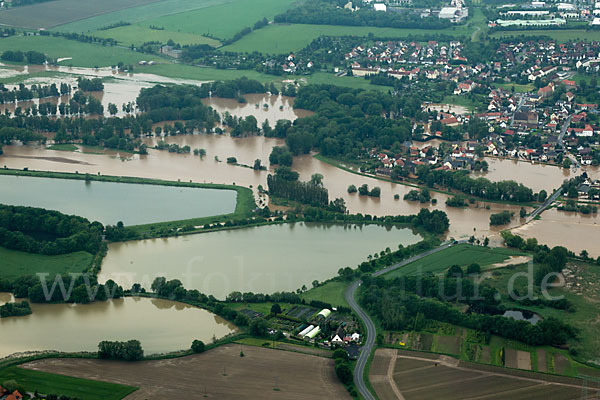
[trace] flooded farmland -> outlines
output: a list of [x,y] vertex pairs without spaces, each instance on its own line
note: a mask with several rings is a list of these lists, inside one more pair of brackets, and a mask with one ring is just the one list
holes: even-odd
[[[96,351],[101,340],[126,340],[135,339],[140,340],[146,355],[188,349],[195,338],[208,343],[213,336],[220,338],[234,331],[235,327],[219,317],[205,310],[180,303],[166,300],[134,297],[125,298],[83,305],[61,304],[31,304],[32,314],[26,316],[5,318],[0,319],[0,329],[2,336],[0,343],[0,358],[16,353],[34,351],[54,350],[67,352]],[[4,299],[0,293],[0,302]]]

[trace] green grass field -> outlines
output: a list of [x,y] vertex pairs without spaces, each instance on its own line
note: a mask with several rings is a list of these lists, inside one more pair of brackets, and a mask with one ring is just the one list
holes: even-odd
[[283,78],[260,73],[254,70],[230,70],[198,67],[182,64],[157,64],[143,68],[143,72],[174,78],[199,80],[203,81],[214,80],[227,80],[245,77],[263,82],[270,82],[276,80],[280,80]]
[[[512,304],[516,307],[525,308],[537,313],[543,317],[555,317],[578,328],[580,333],[580,353],[578,357],[584,360],[600,358],[600,337],[597,333],[600,329],[600,311],[597,306],[600,301],[600,271],[597,266],[580,262],[569,263],[568,267],[581,279],[577,281],[580,286],[575,290],[561,287],[549,289],[550,296],[563,296],[575,306],[575,312],[568,312],[547,307],[524,306],[510,301],[506,304]],[[490,279],[483,281],[498,289],[504,299],[508,298],[507,288],[509,280],[516,273],[528,273],[527,266],[518,267],[495,270]],[[526,293],[526,277],[519,277],[515,282],[515,287],[522,293]]]
[[52,29],[64,32],[92,32],[120,21],[132,23],[136,23],[172,14],[181,13],[226,3],[233,0],[161,0],[153,3],[120,10],[91,17],[56,27]]
[[94,36],[106,38],[111,38],[116,40],[121,44],[139,46],[146,42],[153,41],[159,42],[165,44],[171,39],[175,42],[182,45],[201,44],[207,44],[213,47],[217,47],[221,45],[220,41],[195,34],[172,31],[151,29],[147,27],[138,25],[130,25],[111,29],[94,32]]
[[233,1],[204,8],[189,12],[175,14],[145,21],[141,24],[145,26],[153,25],[164,28],[169,31],[197,34],[209,34],[217,38],[224,39],[230,38],[245,27],[252,27],[254,23],[265,17],[271,20],[275,15],[287,10],[294,0],[233,0]]
[[46,394],[51,394],[66,395],[72,397],[76,397],[83,400],[120,400],[136,390],[137,388],[129,386],[77,378],[14,367],[11,367],[0,370],[0,383],[9,380],[14,380],[20,385],[24,386],[26,390],[33,392],[37,390],[41,393]]
[[21,276],[26,276],[33,275],[38,272],[48,273],[52,276],[56,274],[63,274],[71,272],[83,272],[91,265],[93,258],[91,254],[82,251],[63,255],[52,256],[20,252],[0,247],[0,258],[2,261],[2,267],[0,270],[0,278],[15,278]]
[[51,58],[61,58],[72,57],[72,59],[61,62],[60,65],[70,65],[80,67],[103,67],[116,65],[120,62],[127,64],[136,64],[141,60],[162,60],[156,56],[134,52],[124,48],[118,47],[103,46],[95,44],[85,43],[56,37],[44,36],[15,36],[1,39],[0,40],[0,47],[1,51],[13,50],[28,51],[32,50],[44,53]]
[[443,272],[453,265],[457,265],[465,267],[473,263],[479,263],[484,270],[486,266],[505,261],[511,256],[524,254],[511,249],[501,248],[488,248],[480,246],[475,246],[467,244],[461,244],[426,257],[382,276],[388,279],[399,277],[413,275],[419,273],[423,274],[430,272],[435,274]]
[[433,31],[429,30],[365,27],[297,24],[273,24],[253,32],[232,44],[223,48],[224,51],[243,52],[251,52],[256,51],[271,54],[281,54],[298,51],[305,47],[316,38],[323,35],[336,36],[352,35],[357,36],[368,36],[371,32],[375,37],[392,38],[401,38],[416,35],[420,36],[441,33],[454,36],[470,36],[473,29],[468,27],[460,27]]
[[513,86],[516,93],[526,93],[534,90],[535,86],[532,84],[528,84],[522,85],[524,84],[507,83],[503,83],[501,84],[495,84],[496,87],[500,87],[506,90],[512,90]]
[[523,35],[526,36],[547,36],[560,42],[566,42],[572,40],[585,40],[590,41],[594,40],[596,41],[600,40],[600,31],[596,30],[591,31],[587,31],[583,29],[563,29],[561,30],[529,30],[507,31],[500,31],[492,33],[490,36],[494,38],[505,37],[511,37]]
[[331,281],[316,288],[311,289],[301,294],[300,297],[308,302],[312,300],[317,300],[329,303],[333,306],[342,306],[349,307],[345,299],[344,294],[349,282],[337,281]]

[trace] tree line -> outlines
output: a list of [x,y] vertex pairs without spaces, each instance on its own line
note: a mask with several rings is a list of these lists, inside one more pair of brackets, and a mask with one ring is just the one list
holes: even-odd
[[100,250],[102,238],[103,226],[98,222],[90,222],[82,217],[66,215],[56,211],[52,211],[39,208],[16,206],[9,206],[0,204],[0,246],[14,250],[32,253],[51,255],[64,254],[82,251],[95,254]]
[[343,8],[346,3],[344,0],[309,0],[289,9],[283,13],[275,16],[274,21],[278,23],[287,23],[354,26],[367,26],[397,28],[424,29],[443,29],[451,26],[449,21],[433,17],[422,18],[420,15],[413,13],[378,12],[371,8],[361,8],[357,11],[353,11]]
[[505,181],[493,182],[485,178],[470,178],[468,171],[437,170],[428,165],[422,165],[417,168],[417,174],[419,182],[423,183],[430,187],[434,187],[436,185],[457,190],[466,194],[490,200],[496,200],[523,203],[534,201],[537,199],[532,189],[525,187],[524,185],[511,180]]

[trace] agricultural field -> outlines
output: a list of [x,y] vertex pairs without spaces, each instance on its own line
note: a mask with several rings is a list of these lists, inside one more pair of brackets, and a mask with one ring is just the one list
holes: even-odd
[[[569,262],[565,271],[566,278],[564,287],[549,288],[549,294],[554,297],[563,296],[574,306],[573,313],[548,307],[530,306],[519,305],[519,308],[527,309],[544,317],[555,317],[578,328],[580,333],[580,343],[577,347],[577,358],[586,361],[598,360],[600,352],[600,338],[598,334],[600,330],[600,312],[597,305],[600,301],[600,271],[597,266],[592,265],[581,262]],[[508,281],[512,275],[519,272],[528,273],[527,266],[525,266],[494,270],[490,277],[484,281],[499,290],[503,298],[507,299],[507,305],[511,304],[506,292]],[[516,288],[524,293],[526,281],[524,277],[515,281]]]
[[301,294],[300,297],[308,302],[315,300],[326,302],[335,307],[338,306],[342,306],[349,307],[345,299],[344,294],[350,282],[338,281],[330,281],[323,285],[309,290]]
[[167,31],[191,33],[196,35],[207,34],[218,39],[229,39],[244,28],[253,26],[256,21],[266,18],[272,20],[274,16],[288,9],[295,0],[234,0],[189,12],[174,14],[158,18],[146,20],[139,25],[146,26],[152,25],[163,28]]
[[[157,393],[168,393],[170,398],[188,398],[217,397],[221,399],[255,398],[270,399],[291,399],[324,398],[347,399],[351,397],[335,375],[332,359],[286,351],[282,351],[259,347],[233,344],[218,347],[202,354],[174,359],[130,363],[85,359],[47,359],[24,364],[22,368],[53,373],[87,379],[99,379],[98,371],[102,371],[101,377],[103,381],[139,387],[131,398],[140,399],[152,398]],[[239,357],[242,350],[245,357]]]
[[[369,379],[378,396],[382,400],[401,399],[411,400],[432,399],[449,400],[469,398],[488,399],[543,399],[547,398],[558,399],[569,399],[578,398],[581,393],[582,380],[556,381],[552,377],[533,374],[523,375],[494,367],[481,367],[476,364],[462,362],[452,357],[431,355],[392,349],[377,349],[369,373]],[[590,389],[590,394],[595,394],[596,390]]]
[[142,5],[156,2],[158,0],[130,0],[126,1],[118,0],[105,0],[101,1],[89,0],[54,0],[56,1],[38,3],[33,5],[17,7],[0,11],[0,24],[8,26],[34,29],[45,28],[45,29],[75,21],[98,15],[105,14],[124,9],[133,8]]
[[512,249],[502,248],[490,248],[465,244],[453,246],[443,251],[436,253],[391,272],[384,275],[387,279],[404,276],[413,275],[419,272],[424,273],[431,272],[435,274],[443,272],[453,265],[458,265],[464,268],[473,263],[478,263],[484,269],[494,264],[505,262],[511,257],[524,255],[525,254]]
[[14,36],[0,39],[0,47],[2,51],[13,50],[28,51],[32,50],[44,53],[51,58],[72,58],[67,60],[62,61],[59,65],[82,67],[104,67],[116,65],[120,62],[127,64],[136,64],[141,60],[161,60],[158,57],[146,54],[137,53],[124,48],[113,46],[104,46],[61,38],[48,36]]
[[88,18],[58,26],[52,29],[63,32],[92,32],[118,22],[124,22],[135,23],[172,14],[181,13],[230,2],[231,0],[159,0],[135,7],[125,8],[112,12],[99,15],[88,15]]
[[38,272],[48,273],[52,276],[56,274],[66,274],[70,272],[83,272],[91,265],[93,258],[91,254],[82,251],[74,253],[53,256],[27,253],[7,249],[0,246],[0,259],[2,259],[2,269],[0,269],[0,278],[8,278],[13,279],[22,276],[34,275]]
[[8,380],[14,380],[31,392],[38,391],[45,394],[60,394],[87,400],[119,400],[137,390],[136,387],[85,379],[77,378],[50,373],[25,369],[16,367],[10,367],[5,369],[0,370],[0,382],[4,382]]
[[244,52],[258,51],[267,54],[283,54],[301,50],[318,37],[323,35],[336,36],[367,36],[371,33],[377,37],[388,38],[403,38],[411,36],[420,36],[428,34],[445,34],[457,37],[464,36],[470,36],[473,29],[467,27],[463,27],[433,31],[428,31],[416,29],[403,29],[387,28],[324,25],[294,24],[273,24],[253,32],[232,44],[228,46],[223,47],[223,51]]
[[577,41],[582,40],[586,40],[590,41],[595,40],[600,40],[600,31],[594,30],[589,31],[582,29],[560,29],[556,30],[526,30],[504,31],[493,32],[489,37],[495,38],[504,37],[527,36],[547,36],[560,42],[565,42],[573,40]]
[[186,33],[163,30],[152,29],[138,25],[129,25],[105,30],[101,30],[94,33],[94,36],[105,38],[111,38],[117,40],[120,44],[128,46],[130,45],[139,46],[146,42],[159,42],[165,44],[170,40],[182,45],[205,44],[216,48],[222,44],[217,40],[199,35]]

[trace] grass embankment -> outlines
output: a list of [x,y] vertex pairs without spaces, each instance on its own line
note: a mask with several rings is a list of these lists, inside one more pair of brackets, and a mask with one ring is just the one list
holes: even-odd
[[428,256],[420,260],[416,261],[396,270],[383,275],[387,279],[418,274],[432,273],[436,274],[441,273],[448,269],[452,265],[458,265],[463,269],[473,263],[478,263],[484,270],[488,266],[505,261],[511,256],[525,255],[526,254],[512,249],[502,248],[490,248],[465,244],[460,244]]
[[79,398],[85,400],[120,400],[138,389],[139,388],[117,384],[77,378],[38,371],[24,369],[17,367],[11,367],[0,370],[0,383],[9,380],[14,380],[20,385],[24,386],[28,391],[35,392],[36,390],[44,394],[56,394]]
[[[36,171],[30,171],[7,169],[0,169],[0,174],[8,175],[29,176],[51,178],[83,180],[87,179],[93,181],[123,183],[156,185],[197,188],[228,190],[235,190],[237,194],[236,208],[234,213],[214,216],[188,219],[184,220],[163,222],[133,226],[128,228],[135,230],[140,236],[150,237],[158,235],[165,229],[177,229],[188,225],[199,226],[209,223],[223,222],[229,220],[247,218],[251,216],[253,211],[256,206],[253,194],[251,190],[247,188],[238,186],[219,184],[212,184],[176,181],[167,181],[155,179],[131,177],[56,172]],[[194,230],[186,233],[196,232],[200,230]]]
[[13,279],[22,276],[31,276],[39,272],[49,273],[51,277],[59,274],[78,273],[86,271],[92,263],[94,256],[86,252],[82,251],[61,255],[47,255],[27,253],[7,249],[0,246],[0,260],[2,260],[0,271],[0,278],[5,279]]

